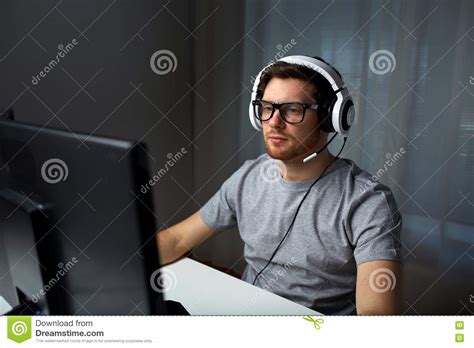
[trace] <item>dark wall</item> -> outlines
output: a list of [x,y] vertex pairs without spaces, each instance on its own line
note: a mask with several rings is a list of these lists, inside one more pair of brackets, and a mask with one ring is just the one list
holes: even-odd
[[[191,110],[194,97],[185,82],[192,84],[192,40],[176,39],[185,33],[183,26],[192,27],[193,17],[188,2],[139,1],[13,1],[3,2],[0,17],[1,42],[0,47],[0,107],[13,107],[18,120],[74,131],[145,141],[149,148],[149,159],[155,171],[165,162],[167,153],[175,153],[183,147],[192,150],[192,117]],[[184,193],[174,185],[166,185],[166,178],[156,185],[156,209],[163,216],[170,216],[184,199]],[[176,71],[163,75],[154,74],[150,66],[150,58],[154,52],[163,49],[172,51],[178,59]],[[183,157],[173,169],[173,177],[190,181],[192,170],[192,155]],[[74,45],[46,75],[37,82],[32,77],[39,74],[60,51],[58,45]],[[173,220],[184,217],[190,210],[183,209]]]

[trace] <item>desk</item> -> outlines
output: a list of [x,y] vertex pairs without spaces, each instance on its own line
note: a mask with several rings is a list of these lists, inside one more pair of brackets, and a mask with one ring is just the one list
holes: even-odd
[[162,278],[166,279],[168,286],[164,295],[166,300],[172,300],[180,302],[191,315],[322,315],[317,312],[250,284],[188,258],[184,258],[172,264],[162,267]]

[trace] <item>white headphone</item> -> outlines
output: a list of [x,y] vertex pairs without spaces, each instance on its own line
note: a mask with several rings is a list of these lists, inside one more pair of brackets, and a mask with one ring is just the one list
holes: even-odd
[[[355,110],[352,98],[350,95],[341,78],[331,66],[320,60],[315,58],[304,56],[289,56],[278,60],[283,62],[305,66],[321,74],[330,84],[335,94],[334,98],[326,102],[319,110],[324,110],[323,119],[330,115],[328,122],[323,122],[321,126],[323,130],[327,131],[328,133],[333,132],[346,136],[355,118]],[[252,101],[257,99],[258,88],[262,74],[269,67],[275,63],[272,63],[264,68],[256,77],[252,91],[249,109],[249,116],[252,126],[258,131],[262,131],[262,122],[255,117]]]

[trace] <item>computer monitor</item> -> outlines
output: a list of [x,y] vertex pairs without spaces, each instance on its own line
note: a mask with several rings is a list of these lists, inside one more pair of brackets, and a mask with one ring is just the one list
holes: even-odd
[[3,292],[15,303],[15,296],[7,283],[12,283],[16,290],[20,290],[34,303],[39,304],[44,313],[56,315],[103,315],[166,314],[162,293],[149,283],[159,267],[158,253],[154,236],[156,231],[151,192],[140,192],[141,185],[149,181],[149,171],[145,144],[99,136],[82,134],[24,123],[5,118],[0,121],[0,238],[3,244],[0,255],[7,255],[8,274],[0,274],[0,296]]
[[[35,223],[38,211],[32,206],[31,202],[15,203],[13,198],[21,197],[13,191],[3,188],[0,191],[0,297],[0,315],[7,314],[22,314],[26,315],[41,314],[42,312],[38,305],[29,300],[24,291],[30,289],[37,289],[43,286],[40,267],[38,263],[38,258],[34,244],[33,226],[40,226]],[[45,305],[45,299],[43,299],[41,304]]]
[[[6,314],[8,312],[15,306],[19,304],[18,300],[13,283],[9,270],[8,258],[5,251],[6,249],[4,245],[2,233],[1,232],[4,229],[0,229],[0,284],[1,284],[0,291],[0,315]],[[0,200],[0,211],[2,203]],[[2,227],[0,224],[0,228]]]

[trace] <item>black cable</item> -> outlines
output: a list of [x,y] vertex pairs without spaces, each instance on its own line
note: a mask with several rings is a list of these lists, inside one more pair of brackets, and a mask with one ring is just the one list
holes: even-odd
[[340,150],[333,160],[329,164],[323,171],[321,174],[310,186],[300,202],[290,225],[287,231],[283,237],[275,250],[265,266],[257,273],[252,284],[255,285],[258,278],[268,266],[271,262],[283,243],[293,226],[299,211],[304,201],[309,194],[312,188],[323,176],[326,171],[339,157],[346,143],[347,138],[348,137],[344,136],[343,144]]

